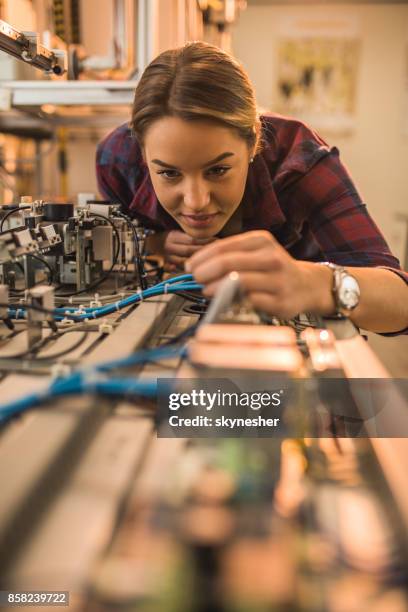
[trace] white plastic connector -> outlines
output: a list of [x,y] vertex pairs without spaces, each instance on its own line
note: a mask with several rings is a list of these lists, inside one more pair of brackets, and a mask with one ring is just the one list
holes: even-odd
[[102,306],[102,302],[99,299],[99,293],[95,293],[94,295],[94,299],[90,301],[90,307],[93,308],[98,308]]
[[[76,322],[66,317],[60,321],[59,324],[60,326],[67,327],[71,326]],[[68,310],[65,314],[67,315],[71,314]]]
[[109,323],[107,319],[105,319],[102,321],[103,322],[99,324],[98,329],[99,332],[105,334],[109,334],[113,333],[114,329],[113,325],[110,323]]
[[51,375],[52,379],[57,379],[66,377],[71,374],[72,369],[69,365],[61,363],[54,363],[51,367]]

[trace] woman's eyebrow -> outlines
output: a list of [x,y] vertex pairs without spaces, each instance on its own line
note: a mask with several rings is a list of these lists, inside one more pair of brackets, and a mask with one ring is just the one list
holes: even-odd
[[[234,155],[234,153],[230,152],[225,152],[213,159],[207,162],[203,165],[203,168],[205,168],[221,161],[228,157],[230,157]],[[175,166],[167,163],[158,159],[154,159],[150,162],[166,168],[176,170],[180,169]]]

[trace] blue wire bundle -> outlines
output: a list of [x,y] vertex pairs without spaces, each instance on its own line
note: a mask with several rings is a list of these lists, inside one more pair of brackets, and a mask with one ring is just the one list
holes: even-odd
[[[185,346],[167,346],[150,349],[142,350],[123,358],[99,364],[90,368],[79,370],[68,376],[54,380],[46,390],[28,395],[22,398],[0,405],[0,423],[29,409],[48,402],[56,397],[75,394],[94,393],[107,395],[156,397],[157,391],[157,379],[107,378],[103,375],[113,370],[168,358],[182,356]],[[56,322],[70,317],[76,321],[81,321],[102,317],[148,298],[169,293],[175,293],[179,291],[188,291],[202,289],[201,285],[194,282],[192,275],[184,274],[159,283],[152,287],[129,296],[113,304],[108,304],[101,307],[85,308],[78,312],[78,308],[72,307],[55,309],[54,314]],[[21,309],[9,309],[9,317],[16,319],[26,318],[26,311],[22,305]]]
[[[89,307],[81,309],[73,307],[68,307],[56,308],[54,311],[54,320],[59,321],[66,319],[72,319],[78,322],[86,320],[100,318],[142,301],[148,298],[169,293],[176,293],[180,291],[187,291],[198,290],[203,287],[194,281],[192,275],[185,274],[161,282],[143,291],[140,291],[114,303],[99,307]],[[14,319],[26,319],[26,310],[23,305],[20,309],[9,309],[8,314],[9,318]]]
[[59,396],[89,393],[129,397],[140,396],[151,398],[155,398],[157,394],[157,379],[113,378],[107,378],[103,375],[118,368],[180,356],[184,352],[184,347],[171,346],[143,350],[121,359],[103,363],[77,371],[65,377],[58,378],[51,383],[46,390],[31,394],[19,399],[0,405],[0,423],[10,418],[37,406],[46,403]]

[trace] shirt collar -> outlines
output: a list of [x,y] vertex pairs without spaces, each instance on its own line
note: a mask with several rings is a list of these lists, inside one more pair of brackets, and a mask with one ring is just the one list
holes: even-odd
[[265,229],[269,230],[274,226],[280,226],[287,220],[280,206],[273,184],[271,173],[263,156],[260,153],[249,166],[248,174],[244,196],[244,211],[243,215],[244,229]]

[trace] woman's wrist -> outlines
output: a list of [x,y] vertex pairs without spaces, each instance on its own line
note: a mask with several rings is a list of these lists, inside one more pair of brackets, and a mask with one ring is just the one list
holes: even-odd
[[303,310],[309,312],[313,312],[320,315],[333,315],[336,311],[336,306],[332,290],[333,284],[333,273],[327,266],[323,266],[317,263],[299,261],[300,270],[303,277],[303,284],[304,300],[305,306]]

